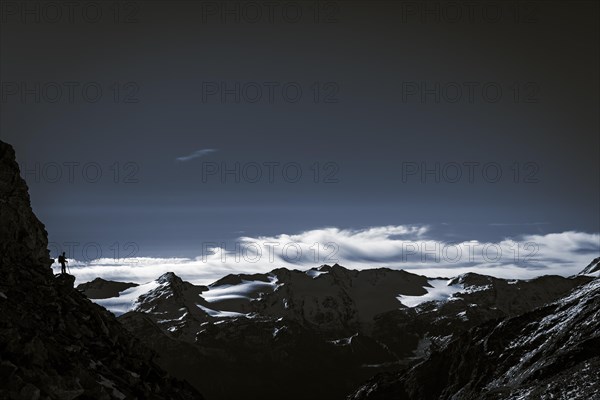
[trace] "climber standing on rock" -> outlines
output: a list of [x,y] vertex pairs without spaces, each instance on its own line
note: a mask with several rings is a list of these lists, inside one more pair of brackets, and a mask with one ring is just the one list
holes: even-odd
[[66,274],[66,266],[67,260],[65,254],[65,252],[64,252],[58,257],[58,261],[61,265],[61,274]]

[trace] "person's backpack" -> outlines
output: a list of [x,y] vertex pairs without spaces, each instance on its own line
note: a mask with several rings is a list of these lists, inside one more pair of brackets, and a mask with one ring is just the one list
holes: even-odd
[[59,254],[58,261],[60,263],[66,262],[65,261],[65,260],[64,256],[60,255]]

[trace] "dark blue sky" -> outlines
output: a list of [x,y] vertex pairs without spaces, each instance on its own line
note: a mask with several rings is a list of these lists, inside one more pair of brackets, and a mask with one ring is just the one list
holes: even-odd
[[[492,2],[450,21],[451,3],[431,2],[429,12],[416,2],[323,2],[316,17],[313,1],[294,3],[303,15],[297,23],[291,10],[276,9],[270,22],[264,2],[255,10],[241,8],[240,2],[227,2],[230,11],[220,16],[214,2],[137,2],[117,10],[101,2],[99,22],[76,9],[72,22],[66,14],[54,23],[49,10],[37,9],[39,21],[12,8],[2,8],[0,71],[2,86],[0,138],[14,145],[30,189],[34,210],[47,227],[52,242],[98,242],[107,253],[111,243],[137,243],[139,256],[197,256],[203,242],[230,241],[240,236],[276,235],[330,226],[359,229],[372,226],[415,224],[431,225],[431,234],[446,240],[492,240],[528,233],[548,233],[568,230],[600,232],[598,3],[591,2],[546,2],[499,6],[500,18],[490,16]],[[214,169],[237,167],[240,182],[232,172],[223,180]],[[193,160],[176,161],[201,149],[215,149]],[[437,168],[443,176],[419,176],[422,168]],[[263,14],[259,22],[251,21],[256,10]],[[263,178],[252,182],[259,165]],[[269,164],[275,172],[270,182]],[[58,164],[62,177],[55,179]],[[294,183],[297,170],[303,175]]]

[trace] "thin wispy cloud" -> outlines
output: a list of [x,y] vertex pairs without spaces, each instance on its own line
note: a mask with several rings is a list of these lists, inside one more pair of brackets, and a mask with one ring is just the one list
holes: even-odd
[[171,271],[192,283],[205,284],[213,282],[228,274],[268,272],[279,267],[303,270],[323,264],[337,263],[352,269],[363,269],[385,267],[404,270],[432,277],[452,277],[467,272],[474,272],[504,278],[527,279],[542,275],[553,274],[567,276],[576,274],[600,254],[600,234],[571,231],[538,235],[523,235],[494,242],[485,242],[473,240],[451,243],[431,236],[427,226],[376,226],[358,230],[341,229],[334,227],[316,229],[293,234],[284,234],[273,236],[239,237],[236,244],[223,247],[221,243],[207,244],[206,248],[199,249],[197,258],[162,258],[100,259],[89,262],[71,261],[70,266],[79,283],[99,277],[116,280],[142,283],[154,280],[164,272]]
[[544,225],[548,225],[551,223],[547,222],[524,222],[522,223],[491,223],[488,225],[493,226],[533,226]]
[[187,162],[195,159],[200,158],[209,154],[217,151],[217,149],[200,149],[186,156],[177,157],[175,160],[179,162]]

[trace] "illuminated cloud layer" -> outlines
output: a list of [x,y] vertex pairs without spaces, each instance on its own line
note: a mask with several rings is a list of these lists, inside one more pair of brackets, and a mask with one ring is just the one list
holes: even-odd
[[[220,244],[207,245],[196,258],[148,258],[140,257],[117,260],[106,258],[85,262],[73,260],[70,264],[71,272],[77,276],[77,282],[82,283],[100,277],[107,279],[140,283],[151,281],[167,271],[172,271],[189,282],[206,284],[232,273],[248,273],[267,272],[280,267],[303,270],[324,264],[338,263],[348,268],[359,269],[386,267],[405,270],[433,277],[451,277],[468,271],[508,278],[530,278],[541,275],[552,274],[567,276],[578,273],[595,257],[600,254],[600,235],[573,231],[540,235],[524,235],[517,238],[508,238],[495,243],[472,241],[452,243],[430,237],[427,226],[400,226],[375,227],[359,230],[340,229],[332,227],[312,230],[293,235],[283,234],[273,237],[240,237],[235,244],[228,244],[225,249]],[[60,268],[54,265],[56,273]]]

